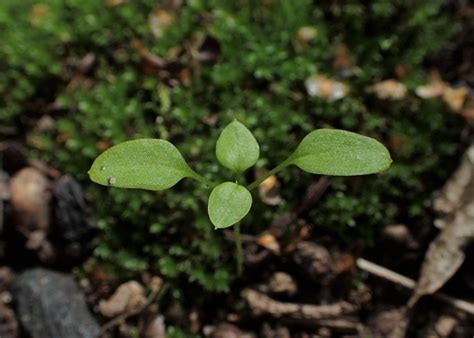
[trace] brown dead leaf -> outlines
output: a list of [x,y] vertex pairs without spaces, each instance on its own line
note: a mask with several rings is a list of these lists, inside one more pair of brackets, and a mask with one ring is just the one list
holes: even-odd
[[392,308],[394,309],[385,310],[377,313],[369,318],[368,325],[371,334],[375,337],[387,337],[395,328],[398,324],[406,315],[405,308]]
[[219,115],[217,114],[210,114],[208,115],[207,115],[202,118],[202,122],[211,127],[217,126],[216,125],[219,120]]
[[447,88],[445,92],[443,94],[443,100],[453,112],[460,112],[464,105],[465,100],[468,93],[468,88],[464,86],[457,88],[450,88],[452,87]]
[[43,21],[50,13],[50,9],[48,5],[40,3],[39,3],[32,6],[30,14],[30,20],[31,24],[35,26],[40,25]]
[[258,237],[256,242],[261,246],[267,249],[273,253],[279,255],[281,250],[280,245],[276,239],[275,236],[269,233],[264,233]]
[[305,85],[306,89],[309,96],[314,96],[319,97],[325,99],[329,101],[333,101],[338,100],[345,97],[348,93],[348,89],[347,85],[341,82],[327,78],[323,76],[318,75],[314,75],[305,80]]
[[340,44],[336,46],[335,45],[334,50],[335,56],[332,62],[332,68],[336,70],[340,70],[346,68],[350,66],[350,58],[349,51],[346,45],[342,44]]
[[342,254],[335,258],[333,263],[331,267],[332,272],[336,275],[337,275],[354,271],[354,270],[356,266],[356,258],[350,253],[342,253]]
[[279,188],[280,184],[276,176],[277,175],[272,175],[263,181],[259,186],[259,195],[263,203],[274,206],[281,203],[282,199],[279,193]]
[[469,186],[474,179],[473,167],[474,157],[474,145],[473,145],[467,149],[463,161],[456,171],[443,187],[439,195],[434,199],[434,209],[438,212],[447,215],[453,214],[456,210],[461,207],[463,203],[469,196],[465,195],[470,193]]
[[20,232],[25,234],[35,230],[46,230],[49,226],[49,202],[51,198],[50,183],[48,179],[38,170],[31,167],[27,167],[15,174],[10,181],[10,187],[11,201],[14,213],[14,217],[17,227]]
[[161,68],[165,66],[166,64],[165,60],[164,60],[160,57],[151,53],[143,44],[140,40],[136,39],[132,40],[132,46],[138,53],[142,59],[147,65],[148,66],[157,68]]
[[148,325],[146,328],[144,335],[145,338],[166,338],[166,329],[165,325],[164,316],[162,315],[157,315]]
[[387,99],[400,100],[405,97],[407,93],[407,89],[404,84],[394,79],[388,79],[375,84],[373,87],[373,90],[378,98],[383,99]]
[[308,46],[310,42],[314,40],[317,36],[318,32],[316,28],[311,26],[304,26],[299,29],[295,35],[292,42],[294,47],[297,52],[301,52],[305,50]]
[[106,150],[111,147],[111,143],[107,140],[101,140],[96,143],[96,148],[100,151],[102,152]]
[[390,137],[389,141],[390,149],[398,153],[402,151],[407,143],[406,140],[401,137],[397,135],[394,135]]
[[284,294],[288,296],[292,296],[296,294],[298,290],[297,284],[296,283],[292,276],[284,272],[275,272],[270,278],[268,283],[269,289],[272,293],[277,294]]
[[444,210],[451,211],[451,213],[445,216],[446,222],[444,228],[431,244],[425,256],[420,275],[412,297],[409,302],[409,306],[413,306],[422,295],[432,294],[442,287],[446,281],[450,279],[464,261],[465,255],[463,251],[465,247],[474,237],[474,145],[470,145],[463,158],[461,165],[448,182],[443,190],[445,194],[454,190],[457,194],[439,200],[437,203],[438,208],[442,206],[441,200],[448,201],[453,204],[444,207]]
[[408,72],[406,67],[402,64],[397,64],[394,69],[394,72],[397,77],[397,78],[401,79],[405,77],[406,77]]
[[293,262],[312,279],[319,282],[323,281],[325,277],[329,276],[332,273],[331,268],[333,264],[332,258],[328,250],[321,245],[308,241],[303,241],[298,243],[297,243],[294,251],[292,255]]
[[458,323],[459,320],[453,316],[445,314],[446,315],[441,315],[436,322],[434,326],[434,328],[437,334],[440,338],[444,338],[450,336],[450,335]]
[[112,296],[107,300],[101,300],[99,304],[99,310],[101,314],[107,317],[114,317],[123,313],[130,312],[135,310],[142,306],[146,301],[145,295],[145,291],[142,285],[135,281],[130,281],[119,286]]
[[154,36],[158,38],[162,36],[165,32],[175,21],[175,17],[173,13],[162,9],[157,10],[152,12],[149,17],[149,24],[151,31]]
[[420,86],[415,89],[415,93],[421,98],[425,99],[442,96],[446,90],[450,86],[442,80],[438,71],[433,71],[431,75],[431,79],[429,83],[425,85]]
[[384,230],[382,234],[382,238],[387,241],[392,243],[397,244],[407,249],[416,249],[419,245],[415,239],[407,226],[403,224],[394,224],[392,225],[388,225]]
[[41,132],[47,132],[55,129],[55,121],[51,116],[47,115],[43,115],[37,122],[35,126],[35,129]]
[[464,109],[460,111],[460,113],[465,119],[469,120],[474,121],[474,96],[471,96],[469,100],[468,98],[466,105]]
[[355,59],[351,54],[347,46],[341,43],[338,43],[331,46],[331,51],[330,51],[333,56],[332,63],[332,67],[337,73],[339,77],[345,78],[349,78],[356,75],[360,72],[360,68],[356,66]]
[[104,0],[105,4],[109,7],[113,7],[119,5],[128,1],[129,0]]

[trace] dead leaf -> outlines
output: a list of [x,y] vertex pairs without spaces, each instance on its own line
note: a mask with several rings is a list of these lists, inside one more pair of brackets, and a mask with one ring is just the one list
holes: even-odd
[[105,2],[106,6],[111,7],[119,5],[128,1],[129,0],[105,0]]
[[96,143],[96,148],[100,151],[102,152],[106,150],[111,147],[111,143],[107,140],[101,140]]
[[97,62],[97,57],[94,52],[89,52],[80,59],[78,65],[77,64],[77,69],[80,74],[86,74],[90,72],[96,64]]
[[460,165],[450,179],[447,181],[434,201],[434,208],[436,211],[445,215],[453,214],[469,196],[465,195],[470,192],[469,190],[469,186],[474,179],[473,167],[474,157],[474,144],[466,150],[464,158]]
[[398,153],[402,152],[406,144],[406,140],[402,138],[403,137],[396,135],[394,135],[390,137],[389,141],[390,149]]
[[309,277],[315,281],[322,282],[324,278],[329,276],[333,262],[332,258],[328,250],[321,245],[308,241],[303,241],[296,244],[296,248],[292,255],[293,262],[306,273]]
[[162,58],[158,56],[153,54],[147,49],[145,47],[141,41],[137,39],[133,39],[135,40],[132,40],[132,46],[138,53],[142,59],[148,66],[157,68],[161,68],[165,67],[166,63]]
[[383,232],[382,235],[384,239],[394,243],[398,244],[407,249],[415,249],[419,247],[417,242],[406,225],[402,224],[394,224],[386,227]]
[[217,114],[210,114],[205,116],[201,119],[202,121],[202,122],[211,127],[217,126],[216,125],[219,120],[219,115]]
[[267,249],[273,253],[278,255],[279,253],[280,255],[280,245],[276,239],[272,234],[268,233],[264,233],[258,237],[256,242],[261,246]]
[[55,125],[56,123],[54,119],[51,116],[47,115],[43,115],[37,122],[35,126],[35,129],[38,131],[43,132],[47,132],[55,129]]
[[333,263],[331,267],[332,272],[336,275],[339,275],[343,273],[348,273],[353,272],[356,266],[356,259],[353,254],[349,253],[342,253],[342,254],[335,258]]
[[351,55],[349,50],[346,45],[341,43],[337,43],[331,47],[331,54],[333,54],[332,67],[337,73],[340,77],[344,78],[348,78],[352,77],[356,75],[360,72],[360,68],[356,66],[355,62],[355,58]]
[[162,36],[165,32],[175,21],[175,17],[173,13],[162,9],[159,9],[152,12],[149,17],[149,24],[151,31],[154,36],[158,38]]
[[270,278],[268,285],[271,292],[275,294],[284,294],[288,296],[292,296],[296,294],[298,290],[296,283],[292,276],[284,272],[275,272]]
[[314,75],[305,80],[305,84],[307,92],[309,96],[314,96],[319,97],[325,99],[329,101],[333,101],[338,100],[345,97],[348,93],[348,89],[347,85],[341,82],[330,79],[323,76],[318,75]]
[[153,276],[149,282],[148,285],[150,288],[152,292],[157,293],[159,292],[163,285],[163,280],[161,277],[157,276]]
[[468,100],[465,108],[459,112],[465,119],[469,120],[474,121],[474,96],[471,96]]
[[437,334],[440,338],[444,338],[450,336],[450,335],[458,323],[458,319],[450,315],[441,315],[436,322],[434,326],[434,328]]
[[44,20],[50,13],[50,9],[48,5],[40,3],[33,5],[30,12],[30,21],[32,25],[37,26],[41,24]]
[[36,230],[46,230],[49,226],[49,202],[51,198],[50,183],[48,179],[38,170],[31,167],[27,167],[15,174],[10,181],[10,185],[11,203],[13,208],[16,225],[20,232],[26,234]]
[[442,80],[438,71],[433,71],[431,75],[431,79],[429,83],[425,85],[420,86],[415,89],[415,93],[421,98],[425,99],[437,97],[442,96],[446,90],[450,86]]
[[304,26],[299,29],[296,33],[294,37],[292,42],[294,47],[297,52],[301,52],[305,50],[308,46],[310,42],[314,40],[317,36],[318,32],[316,28],[311,26]]
[[107,317],[114,317],[123,313],[130,312],[135,310],[142,306],[146,301],[145,295],[145,291],[142,285],[135,281],[130,281],[119,286],[112,296],[107,300],[101,300],[99,304],[99,310],[101,314]]
[[425,256],[420,275],[412,297],[409,302],[409,306],[413,306],[422,295],[432,294],[442,287],[454,274],[463,262],[465,257],[463,250],[466,245],[474,238],[474,145],[471,145],[464,155],[461,165],[448,182],[443,190],[446,193],[454,190],[457,193],[444,200],[450,200],[452,204],[444,209],[452,213],[445,215],[446,225],[442,231],[431,244]]
[[189,313],[190,329],[193,334],[197,334],[201,329],[202,325],[201,320],[199,313],[196,309],[194,309]]
[[389,99],[400,100],[405,97],[407,93],[407,89],[404,84],[394,79],[388,79],[375,84],[373,87],[373,89],[377,97],[381,99]]
[[259,195],[263,203],[274,206],[281,203],[282,199],[279,193],[279,188],[280,184],[276,176],[277,175],[272,175],[263,181],[259,186]]
[[350,66],[350,57],[348,49],[346,45],[342,44],[339,44],[334,47],[334,52],[335,56],[332,62],[332,68],[336,70],[340,70],[346,68]]
[[397,64],[394,69],[394,72],[396,76],[400,79],[406,77],[408,72],[406,67],[402,64]]
[[146,338],[166,338],[166,329],[163,315],[157,315],[148,325],[145,331],[144,336]]
[[460,112],[463,107],[466,97],[468,93],[468,88],[464,86],[457,88],[450,88],[452,87],[447,88],[445,92],[443,94],[443,100],[453,112]]
[[395,308],[387,310],[382,311],[377,313],[370,318],[369,317],[368,326],[371,334],[375,337],[385,337],[389,335],[395,328],[398,324],[406,315],[406,311],[404,307],[402,308]]

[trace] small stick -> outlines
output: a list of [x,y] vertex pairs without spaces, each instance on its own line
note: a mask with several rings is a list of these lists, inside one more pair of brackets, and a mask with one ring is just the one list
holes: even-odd
[[[366,260],[362,258],[357,258],[357,264],[358,268],[374,275],[392,282],[403,286],[409,289],[414,289],[416,286],[416,281],[388,269]],[[461,310],[474,316],[474,304],[460,299],[454,298],[443,293],[438,292],[433,294],[433,297],[450,305],[459,310]]]

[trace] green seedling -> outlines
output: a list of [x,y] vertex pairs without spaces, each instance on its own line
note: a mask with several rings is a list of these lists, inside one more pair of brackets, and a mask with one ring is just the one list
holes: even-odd
[[[158,191],[170,188],[185,178],[191,178],[211,189],[207,207],[210,220],[216,229],[227,228],[235,224],[235,236],[237,247],[238,270],[240,274],[242,267],[242,259],[240,237],[240,222],[250,211],[252,204],[252,196],[250,191],[254,189],[269,176],[276,174],[287,167],[293,165],[311,174],[341,176],[349,176],[373,174],[388,169],[392,162],[389,152],[381,143],[374,139],[351,132],[334,129],[318,129],[308,134],[289,157],[277,166],[248,185],[243,182],[225,182],[217,184],[194,171],[187,163],[177,148],[168,141],[159,139],[139,139],[125,142],[111,147],[96,158],[89,172],[91,180],[102,185],[123,188],[132,188]],[[231,170],[238,176],[255,164],[259,157],[259,144],[251,132],[239,121],[235,120],[224,128],[216,143],[216,158],[223,166]]]

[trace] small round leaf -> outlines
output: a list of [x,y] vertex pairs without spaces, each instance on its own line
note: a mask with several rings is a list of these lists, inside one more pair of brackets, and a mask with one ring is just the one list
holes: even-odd
[[151,190],[162,190],[170,188],[183,178],[188,177],[194,178],[197,174],[189,167],[179,151],[174,145],[167,141],[159,139],[137,139],[116,145],[108,149],[96,158],[88,172],[91,180],[98,184],[123,188],[135,188]]
[[235,183],[229,182],[221,183],[213,189],[210,195],[208,203],[208,213],[211,221],[216,229],[222,228],[226,228],[238,222],[246,216],[250,209],[252,204],[252,197],[249,191],[244,187]]
[[355,133],[342,130],[332,129],[320,129],[312,132],[305,137],[294,152],[287,161],[288,164],[293,164],[305,171],[314,174],[341,176],[346,176],[363,175],[377,173],[385,170],[389,168],[392,162],[390,155],[388,151],[383,144],[372,138],[360,135]]
[[218,139],[216,145],[216,155],[219,162],[224,166],[236,172],[242,172],[255,164],[259,157],[259,146],[253,134],[241,123],[235,120],[225,127]]

